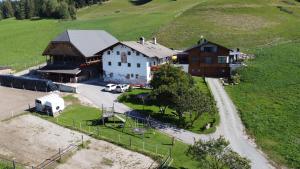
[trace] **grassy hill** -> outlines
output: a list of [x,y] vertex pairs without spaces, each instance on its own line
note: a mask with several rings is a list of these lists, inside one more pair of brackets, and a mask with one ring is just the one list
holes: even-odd
[[248,67],[240,72],[242,76],[242,83],[239,85],[227,87],[227,90],[238,107],[242,119],[249,133],[256,138],[256,141],[269,156],[270,157],[280,163],[285,164],[292,168],[300,168],[300,122],[300,75],[300,55],[300,43],[289,43],[281,45],[265,48],[256,51],[255,53],[257,57],[256,59],[248,63]]
[[40,20],[36,21],[17,21],[12,19],[0,21],[0,65],[11,65],[18,70],[45,61],[41,54],[48,42],[65,29],[103,29],[111,33],[121,40],[133,40],[140,36],[150,37],[157,36],[159,43],[175,48],[180,49],[191,46],[197,42],[201,35],[212,41],[231,47],[239,47],[247,52],[257,54],[257,59],[250,62],[248,68],[241,71],[243,83],[237,86],[227,87],[228,91],[237,105],[249,133],[256,138],[257,142],[268,155],[274,160],[289,167],[300,168],[300,152],[299,141],[300,137],[298,120],[300,120],[299,114],[300,66],[298,53],[300,47],[299,43],[295,43],[300,37],[300,3],[293,0],[153,0],[143,5],[136,5],[128,0],[112,0],[104,4],[85,8],[78,11],[78,19],[74,21]]

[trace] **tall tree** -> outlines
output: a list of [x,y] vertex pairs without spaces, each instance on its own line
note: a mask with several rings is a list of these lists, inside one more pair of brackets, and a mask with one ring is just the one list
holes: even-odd
[[21,0],[16,4],[15,11],[15,15],[16,19],[22,20],[25,19],[26,15],[25,14],[25,0]]
[[25,0],[25,6],[24,4],[25,8],[25,18],[28,19],[32,18],[35,14],[35,4],[33,0]]
[[9,0],[4,0],[2,7],[2,11],[4,19],[5,18],[9,18],[14,16],[14,12],[11,1]]

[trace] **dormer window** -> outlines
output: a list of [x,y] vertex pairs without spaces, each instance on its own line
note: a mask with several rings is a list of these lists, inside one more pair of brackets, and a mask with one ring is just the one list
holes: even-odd
[[116,55],[120,55],[120,51],[115,52],[118,54]]
[[111,53],[111,51],[107,51],[107,54],[110,55]]
[[136,55],[139,56],[140,54],[140,52],[136,51]]
[[130,55],[131,55],[131,52],[129,50],[127,54]]

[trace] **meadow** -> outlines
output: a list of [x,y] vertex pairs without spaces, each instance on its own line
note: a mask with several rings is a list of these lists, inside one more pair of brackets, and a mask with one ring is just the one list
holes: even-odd
[[228,86],[226,89],[237,106],[248,133],[253,136],[260,147],[268,154],[270,158],[282,164],[285,164],[292,168],[300,168],[300,146],[299,142],[300,134],[300,126],[299,122],[300,118],[300,64],[299,59],[300,47],[300,43],[289,43],[286,44],[260,49],[255,52],[256,56],[254,60],[247,62],[248,66],[240,71],[241,77],[241,84],[233,86]]

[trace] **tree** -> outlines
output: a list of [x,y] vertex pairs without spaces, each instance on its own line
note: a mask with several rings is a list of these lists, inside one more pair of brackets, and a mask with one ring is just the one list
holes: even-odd
[[[169,64],[167,64],[160,67],[158,71],[154,72],[154,77],[150,83],[153,88],[153,90],[151,94],[153,99],[155,99],[157,103],[161,110],[162,114],[164,114],[166,109],[169,107],[176,111],[172,113],[178,117],[178,126],[189,127],[193,126],[194,122],[205,112],[210,112],[212,108],[212,103],[211,98],[204,94],[195,86],[195,82],[191,76],[180,69],[173,66]],[[190,114],[190,120],[188,124],[184,116],[185,112]]]
[[2,14],[3,15],[2,13],[1,5],[1,3],[0,6],[0,20],[4,19],[3,18]]
[[178,92],[178,87],[180,83],[182,87],[183,86],[186,86],[186,88],[192,87],[194,83],[194,82],[191,76],[184,72],[179,68],[177,68],[169,64],[165,64],[165,65],[160,66],[159,70],[155,71],[153,77],[153,78],[150,83],[150,84],[153,88],[153,90],[151,94],[153,98],[153,99],[157,100],[158,106],[160,106],[162,111],[161,111],[164,115],[166,108],[175,104],[174,100],[176,95],[176,92]]
[[24,9],[25,7],[25,18],[28,19],[32,18],[35,14],[35,4],[33,0],[25,0]]
[[210,97],[200,91],[200,89],[196,87],[192,87],[194,88],[183,89],[179,89],[181,92],[178,94],[176,100],[175,98],[175,103],[173,108],[175,109],[179,117],[183,120],[182,117],[185,112],[190,114],[189,115],[189,123],[185,123],[186,127],[191,127],[193,126],[195,121],[200,118],[201,115],[206,112],[211,112],[213,108],[212,103],[213,105],[213,103]]
[[69,7],[67,3],[63,1],[61,2],[60,2],[57,8],[57,18],[60,19],[66,19],[70,18],[69,9]]
[[16,19],[22,20],[25,19],[26,15],[25,17],[25,0],[21,0],[16,4],[15,11],[16,11],[15,14]]
[[7,0],[3,1],[2,9],[3,17],[4,18],[9,18],[14,16],[14,12],[11,1],[10,0]]
[[228,169],[226,168],[235,169],[249,169],[251,168],[249,160],[241,156],[235,152],[230,148],[229,147],[229,142],[227,141],[222,137],[221,137],[216,140],[212,140],[205,142],[200,140],[196,142],[195,143],[195,144],[190,146],[187,152],[187,154],[191,156],[195,159],[199,161],[199,165],[203,168],[218,169]]

